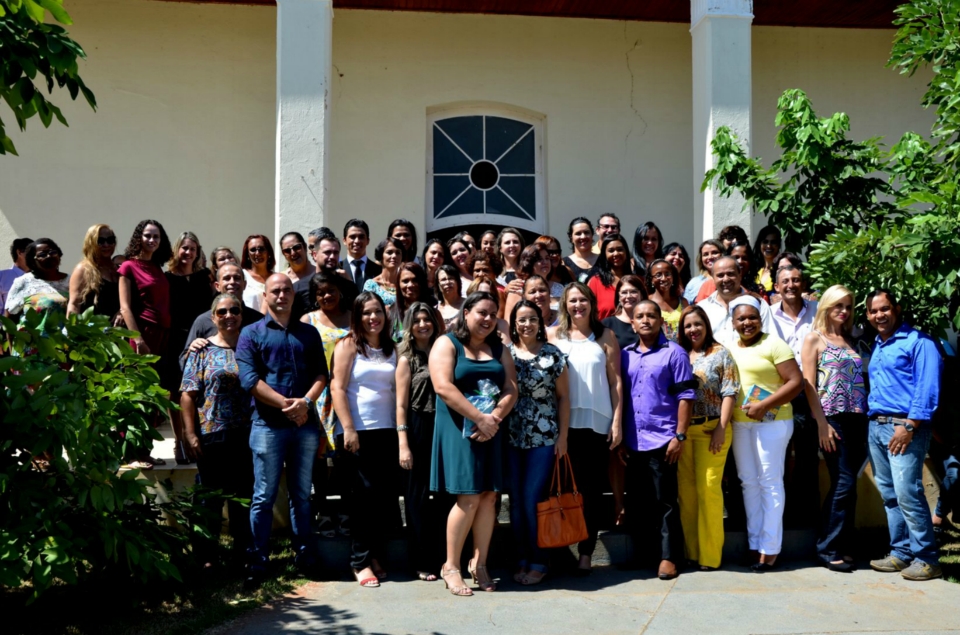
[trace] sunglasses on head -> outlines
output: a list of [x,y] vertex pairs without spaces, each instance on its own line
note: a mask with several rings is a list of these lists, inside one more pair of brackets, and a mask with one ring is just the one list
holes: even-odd
[[102,246],[111,245],[116,245],[116,236],[108,236],[106,237],[98,237],[97,241],[98,245]]
[[218,317],[224,317],[228,314],[234,316],[239,316],[241,313],[241,308],[235,306],[227,308],[218,308],[215,312]]

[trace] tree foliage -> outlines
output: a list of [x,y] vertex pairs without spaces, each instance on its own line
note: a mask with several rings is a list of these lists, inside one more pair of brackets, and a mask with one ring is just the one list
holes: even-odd
[[[0,317],[0,335],[9,339],[9,355],[0,358],[0,549],[0,584],[10,586],[31,582],[35,598],[56,579],[75,584],[81,578],[107,570],[125,569],[139,580],[181,578],[177,564],[187,557],[190,534],[208,535],[208,517],[190,497],[174,496],[169,502],[161,503],[137,470],[120,471],[123,458],[159,435],[151,426],[151,418],[171,405],[151,364],[156,358],[137,355],[125,339],[133,333],[109,327],[107,318],[86,313],[63,322],[55,313],[46,318],[30,310],[20,325]],[[39,457],[49,459],[49,467],[43,468]],[[172,519],[173,523],[158,522],[163,518]]]
[[[55,117],[62,125],[68,125],[60,109],[45,97],[42,91],[43,86],[51,96],[55,86],[66,88],[73,101],[81,94],[90,106],[96,111],[96,98],[79,75],[78,60],[87,56],[79,44],[70,38],[63,26],[43,22],[47,11],[60,24],[70,25],[73,21],[63,7],[63,0],[0,0],[0,97],[10,108],[21,131],[25,130],[29,119],[37,115],[45,127],[49,127]],[[16,148],[5,130],[4,123],[0,118],[0,154],[17,154]]]
[[960,150],[960,4],[954,0],[913,0],[895,9],[898,29],[888,65],[909,76],[928,66],[933,73],[921,104],[936,109],[936,119],[929,138],[908,131],[888,150],[876,138],[858,142],[848,140],[849,118],[842,112],[821,120],[801,90],[787,90],[779,100],[776,121],[781,157],[767,169],[759,160],[748,157],[729,129],[719,129],[712,144],[717,166],[706,173],[703,188],[714,186],[722,194],[739,193],[783,232],[787,249],[808,252],[808,271],[815,287],[821,291],[834,284],[846,284],[861,302],[872,288],[888,287],[900,298],[909,322],[936,335],[960,326],[960,294],[956,280],[960,262],[960,205],[958,201]]

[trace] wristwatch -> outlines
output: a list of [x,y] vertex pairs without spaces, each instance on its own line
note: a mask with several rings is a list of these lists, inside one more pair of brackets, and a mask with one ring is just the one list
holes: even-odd
[[908,423],[905,423],[904,426],[907,431],[911,433],[915,432],[915,428],[912,424]]
[[314,404],[313,400],[307,396],[306,395],[303,399],[306,405],[308,410],[312,409]]
[[683,433],[677,433],[676,435],[676,439],[681,442],[685,441],[687,439],[687,435]]

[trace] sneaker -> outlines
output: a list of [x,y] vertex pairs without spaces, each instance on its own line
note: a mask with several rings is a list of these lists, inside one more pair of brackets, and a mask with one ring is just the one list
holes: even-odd
[[875,570],[881,572],[895,572],[902,571],[908,567],[908,563],[891,554],[882,559],[874,560],[870,561],[870,566]]
[[910,565],[900,573],[904,579],[915,581],[925,581],[940,578],[942,577],[942,571],[940,565],[932,565],[915,559]]

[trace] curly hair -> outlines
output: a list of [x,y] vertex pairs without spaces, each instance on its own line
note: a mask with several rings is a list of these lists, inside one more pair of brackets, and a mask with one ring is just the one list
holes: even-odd
[[469,270],[472,274],[476,263],[481,262],[488,264],[495,277],[499,276],[503,270],[503,266],[501,260],[492,256],[488,252],[478,249],[470,255],[468,262],[469,264]]
[[128,259],[135,258],[139,258],[142,248],[142,236],[145,229],[148,225],[152,225],[158,228],[161,237],[160,244],[152,256],[150,261],[162,268],[165,263],[170,259],[173,253],[172,247],[168,236],[161,223],[155,220],[147,219],[139,222],[133,232],[127,247],[124,252],[124,256]]

